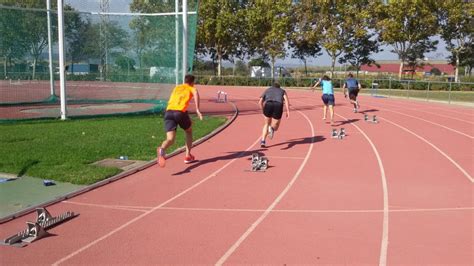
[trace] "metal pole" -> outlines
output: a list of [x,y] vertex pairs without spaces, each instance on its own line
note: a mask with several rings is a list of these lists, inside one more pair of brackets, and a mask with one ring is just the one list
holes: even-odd
[[429,101],[429,94],[430,86],[431,82],[428,82],[427,90],[426,97],[426,101]]
[[51,24],[51,5],[50,0],[47,0],[47,12],[48,40],[49,63],[50,81],[50,95],[53,96],[55,95],[54,90],[54,74],[53,70],[52,51],[52,43]]
[[451,96],[452,86],[452,82],[450,82],[449,85],[449,91],[448,102],[450,105],[451,101]]
[[176,12],[175,19],[175,83],[176,85],[179,84],[179,13],[178,15],[179,9],[179,0],[175,0],[175,14]]
[[183,66],[183,80],[184,82],[184,78],[187,73],[187,69],[188,65],[187,61],[188,51],[187,53],[188,41],[188,25],[187,18],[188,14],[187,13],[188,11],[187,0],[183,0]]
[[407,88],[407,98],[409,98],[409,92],[410,86],[410,82],[408,79]]
[[392,78],[390,75],[389,80],[389,93],[388,97],[390,97],[391,93]]
[[61,110],[61,119],[64,120],[67,118],[66,99],[66,90],[65,77],[64,44],[64,23],[63,4],[63,0],[57,0],[58,16],[58,34],[59,54],[59,58],[60,88]]

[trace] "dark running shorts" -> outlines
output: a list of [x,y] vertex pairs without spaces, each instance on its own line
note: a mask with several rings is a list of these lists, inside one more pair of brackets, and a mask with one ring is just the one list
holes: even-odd
[[190,128],[192,124],[191,120],[187,112],[184,112],[172,110],[169,110],[165,112],[164,119],[165,128],[166,132],[171,131],[176,131],[178,125],[184,130],[186,130]]
[[349,92],[349,98],[352,100],[356,100],[357,96],[358,96],[359,90],[358,88],[353,88],[348,90]]
[[266,101],[263,109],[263,113],[265,117],[277,119],[281,119],[283,112],[283,103],[278,102],[274,101]]
[[325,105],[333,105],[334,107],[335,103],[335,99],[333,94],[323,94],[322,97],[322,99]]

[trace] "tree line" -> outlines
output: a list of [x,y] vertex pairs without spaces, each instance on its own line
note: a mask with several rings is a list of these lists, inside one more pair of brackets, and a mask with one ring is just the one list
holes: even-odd
[[[222,62],[249,59],[269,64],[273,70],[276,60],[291,57],[302,60],[305,66],[308,59],[320,56],[323,50],[331,57],[331,73],[334,73],[335,63],[348,64],[358,71],[362,65],[376,64],[373,55],[381,51],[380,46],[385,45],[400,59],[399,77],[407,66],[414,67],[423,63],[424,54],[436,50],[438,43],[433,37],[438,36],[444,40],[450,53],[449,60],[456,68],[456,82],[459,68],[464,66],[470,73],[474,64],[473,25],[474,2],[465,0],[347,0],[343,1],[329,0],[209,0],[195,1],[189,0],[190,10],[198,10],[197,21],[190,20],[197,23],[196,52],[199,56],[210,57],[217,66],[217,74],[221,76]],[[66,5],[65,10],[65,21],[68,61],[73,63],[90,58],[102,58],[105,49],[118,69],[134,71],[137,64],[139,69],[152,66],[174,67],[174,51],[175,47],[174,16],[166,17],[137,16],[129,19],[125,25],[117,21],[99,22],[85,16]],[[32,58],[33,78],[38,59],[47,46],[47,31],[45,1],[31,0],[0,0],[0,59],[3,63],[3,72],[6,77],[9,64],[28,55]],[[174,1],[164,0],[132,0],[130,6],[132,12],[145,13],[174,12]],[[52,32],[57,32],[57,17],[52,15]],[[53,42],[57,43],[57,35],[53,34]],[[56,1],[51,1],[54,11]],[[20,9],[29,8],[31,12]],[[101,60],[101,65],[107,64]]]
[[456,68],[456,82],[460,65],[466,67],[470,73],[474,64],[473,24],[474,2],[459,0],[347,0],[343,1],[327,0],[255,0],[251,1],[241,0],[200,0],[198,24],[197,49],[198,54],[210,57],[217,65],[217,74],[221,74],[222,61],[233,61],[237,59],[258,57],[269,62],[273,70],[277,58],[283,59],[288,56],[302,60],[306,67],[306,59],[320,56],[323,49],[331,58],[331,74],[333,74],[336,62],[343,64],[349,64],[358,71],[362,65],[377,64],[371,55],[381,51],[380,46],[386,45],[397,55],[400,61],[399,78],[406,66],[413,67],[423,63],[424,54],[437,50],[438,42],[431,37],[439,36],[444,40],[450,53],[449,59]]

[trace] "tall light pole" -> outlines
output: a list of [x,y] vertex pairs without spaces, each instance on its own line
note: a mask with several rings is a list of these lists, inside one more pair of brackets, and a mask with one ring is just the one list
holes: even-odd
[[101,67],[100,76],[101,80],[105,81],[106,79],[107,68],[108,54],[108,41],[107,37],[108,33],[108,29],[109,17],[107,13],[109,12],[109,0],[100,0],[100,12],[101,10],[100,18],[101,22],[100,25],[100,59]]

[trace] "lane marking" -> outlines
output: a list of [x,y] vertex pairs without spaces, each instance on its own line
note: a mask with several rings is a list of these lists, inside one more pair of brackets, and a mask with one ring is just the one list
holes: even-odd
[[445,153],[439,148],[435,145],[424,138],[404,127],[383,117],[379,117],[379,118],[396,126],[415,136],[426,143],[432,147],[441,154],[452,163],[456,167],[473,183],[474,181],[473,177],[466,171],[455,161],[449,156]]
[[[384,108],[383,110],[390,112],[398,113],[399,114],[416,119],[421,120],[428,123],[444,128],[450,131],[454,132],[472,139],[474,139],[474,137],[472,136],[456,130],[446,126],[433,122],[421,118],[406,114],[396,111]],[[373,108],[379,108],[376,106],[370,105],[366,105],[364,106],[369,106]],[[347,108],[349,108],[348,106]]]
[[[355,127],[366,139],[369,143],[373,151],[376,156],[379,167],[381,178],[383,193],[383,221],[382,236],[380,252],[379,263],[380,266],[385,266],[387,263],[388,238],[389,220],[388,213],[389,215],[388,191],[387,180],[382,160],[374,144],[371,140],[360,127],[359,127],[354,123],[350,124]],[[338,116],[348,121],[345,117],[335,113]]]
[[[99,238],[82,247],[62,258],[53,263],[52,265],[58,265],[68,260],[82,252],[87,249],[104,240],[125,228],[134,223],[138,221],[169,203],[178,198],[184,195],[218,174],[220,172],[241,157],[236,155],[236,158],[228,162],[220,168],[215,171],[200,181],[169,199],[154,207],[150,210],[136,217],[106,234]],[[240,153],[241,155],[250,150],[260,141],[260,136],[256,141],[249,146],[245,151]]]
[[279,156],[264,156],[268,158],[283,159],[291,159],[302,160],[306,158],[303,157],[295,157],[297,156],[293,157]]
[[84,206],[97,207],[101,208],[118,209],[133,211],[138,211],[145,212],[148,210],[152,209],[153,207],[132,206],[118,205],[95,204],[89,203],[85,203],[74,201],[68,201],[66,200],[61,202],[64,203],[77,205]]
[[[274,213],[297,213],[301,214],[308,213],[381,213],[385,211],[382,209],[356,209],[352,210],[348,209],[346,210],[342,209],[332,210],[311,210],[303,209],[299,210],[281,209],[274,209],[269,212]],[[262,212],[266,209],[234,209],[230,208],[226,209],[222,208],[210,208],[178,207],[163,207],[159,210],[191,211],[199,211],[222,212]],[[390,213],[403,212],[440,212],[463,211],[473,211],[474,207],[454,207],[452,208],[424,208],[402,209],[390,209],[389,211]]]
[[421,112],[429,114],[436,116],[442,117],[454,120],[457,120],[466,123],[474,125],[474,122],[466,120],[460,119],[454,116],[450,116],[444,115],[438,113],[426,111],[424,110],[420,110],[420,108],[403,106],[404,105],[396,105],[386,104],[384,101],[383,106],[387,106],[395,108],[399,107],[410,110],[414,110],[417,112]]
[[314,145],[315,135],[314,129],[313,125],[311,121],[305,114],[300,111],[297,111],[306,119],[309,124],[311,128],[311,132],[313,141],[310,146],[304,160],[295,174],[288,184],[272,203],[264,212],[241,236],[224,254],[216,263],[216,265],[222,265],[235,251],[241,244],[255,229],[270,213],[275,207],[282,199],[293,185],[300,175],[307,162],[308,161]]
[[[462,172],[465,177],[471,181],[471,183],[474,183],[474,178],[463,168],[453,159],[434,144],[412,131],[388,119],[380,116],[378,116],[378,118],[383,120],[413,135],[429,145],[434,149],[437,151],[447,159],[457,168]],[[345,107],[343,108],[349,108],[350,110],[350,107],[343,106]]]

